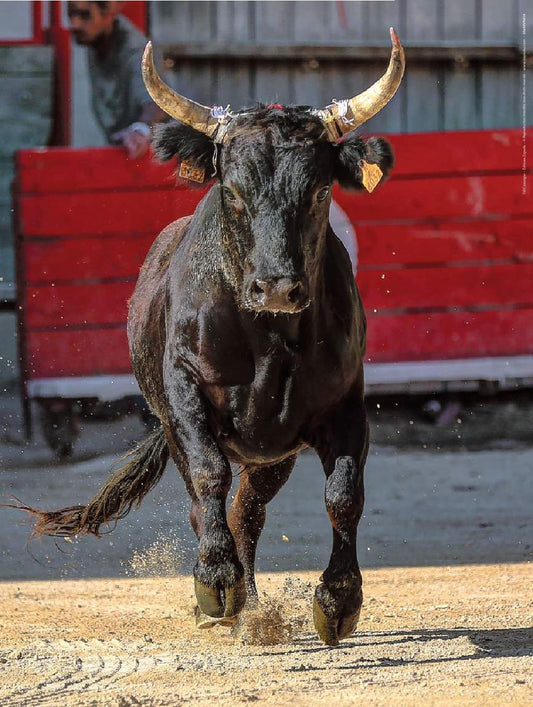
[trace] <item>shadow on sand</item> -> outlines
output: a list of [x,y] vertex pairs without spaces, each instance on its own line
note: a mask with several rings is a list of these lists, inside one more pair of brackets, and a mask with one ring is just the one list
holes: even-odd
[[[501,629],[471,629],[463,628],[381,632],[375,631],[357,633],[352,640],[342,641],[338,648],[346,650],[356,649],[360,652],[367,646],[381,646],[384,650],[394,647],[399,650],[400,657],[358,658],[356,662],[345,661],[342,665],[336,664],[334,668],[352,670],[365,667],[392,667],[402,665],[420,665],[489,658],[522,657],[533,657],[533,627]],[[445,651],[431,651],[432,657],[427,657],[422,654],[414,658],[407,655],[401,655],[401,646],[410,647],[417,644],[439,643],[458,640],[465,637],[472,648],[461,654],[445,655]],[[303,650],[306,654],[319,653],[323,651],[332,651],[331,647],[316,644],[318,639],[312,635],[296,642],[300,645],[294,651],[285,649],[284,654],[299,653]],[[310,665],[304,668],[310,670],[324,670],[328,668]]]

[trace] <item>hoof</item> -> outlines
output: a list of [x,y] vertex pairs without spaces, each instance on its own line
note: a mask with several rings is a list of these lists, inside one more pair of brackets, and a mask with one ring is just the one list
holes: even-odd
[[335,646],[339,645],[339,641],[348,637],[353,634],[356,630],[361,610],[361,604],[354,611],[338,616],[326,614],[323,609],[315,594],[313,605],[313,617],[314,625],[320,639],[328,646]]
[[231,616],[213,617],[203,613],[197,605],[195,608],[195,613],[196,627],[200,629],[210,629],[217,625],[223,626],[232,627],[238,622],[238,616]]
[[233,626],[246,601],[246,592],[244,579],[240,579],[232,586],[223,590],[210,587],[195,579],[195,592],[198,605],[195,611],[197,628],[208,628],[218,624],[222,625]]

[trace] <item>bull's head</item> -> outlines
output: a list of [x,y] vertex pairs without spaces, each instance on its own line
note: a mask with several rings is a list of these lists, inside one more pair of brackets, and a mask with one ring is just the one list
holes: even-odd
[[176,93],[162,82],[154,68],[151,45],[147,45],[143,59],[143,75],[148,91],[156,103],[180,123],[161,126],[156,132],[155,149],[162,160],[174,157],[194,165],[194,174],[218,179],[220,233],[224,250],[224,267],[244,307],[257,311],[295,313],[305,309],[318,276],[327,227],[332,185],[336,182],[347,188],[362,189],[369,172],[387,175],[393,164],[393,156],[389,143],[380,137],[365,141],[351,132],[382,109],[398,89],[404,70],[403,49],[395,33],[391,28],[393,47],[389,66],[385,75],[363,93],[348,100],[336,102],[320,110],[303,107],[262,106],[238,113],[203,106]]

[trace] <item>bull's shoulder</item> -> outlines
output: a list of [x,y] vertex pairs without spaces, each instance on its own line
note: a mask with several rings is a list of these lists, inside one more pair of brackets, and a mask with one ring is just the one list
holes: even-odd
[[353,338],[357,341],[357,346],[361,355],[364,353],[366,342],[366,320],[361,297],[354,278],[351,261],[346,249],[330,227],[329,227],[326,242],[326,253],[324,261],[323,284],[327,309],[330,317],[325,319],[332,324],[334,330],[339,328],[343,335]]
[[329,225],[326,235],[326,250],[324,262],[324,273],[327,284],[331,287],[337,285],[343,288],[349,293],[353,290],[354,278],[351,260],[346,248],[330,226]]
[[155,346],[154,341],[164,342],[164,328],[162,324],[164,314],[165,288],[166,276],[172,256],[182,239],[190,221],[191,217],[185,217],[170,224],[161,232],[152,245],[141,268],[134,291],[129,303],[128,324],[128,336],[131,356],[135,361],[139,356],[139,352],[147,346]]
[[326,245],[326,251],[324,260],[323,283],[328,301],[338,314],[350,317],[361,306],[350,258],[343,244],[330,227],[327,232]]
[[149,251],[141,268],[140,274],[140,278],[151,278],[155,275],[166,270],[176,249],[182,240],[193,216],[188,216],[179,219],[171,223],[164,228],[156,238]]

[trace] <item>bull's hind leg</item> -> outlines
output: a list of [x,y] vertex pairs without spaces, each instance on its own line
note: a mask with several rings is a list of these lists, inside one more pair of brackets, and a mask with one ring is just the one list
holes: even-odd
[[270,467],[242,467],[239,487],[229,513],[229,526],[237,545],[238,554],[244,569],[246,588],[249,597],[257,598],[257,591],[254,572],[257,543],[264,526],[266,515],[266,505],[271,501],[287,480],[294,466],[296,455]]
[[337,645],[340,639],[348,637],[356,628],[362,604],[362,580],[356,553],[357,528],[363,509],[364,497],[363,474],[368,448],[368,426],[362,396],[358,394],[343,404],[320,430],[315,441],[315,447],[322,460],[326,476],[325,500],[333,531],[333,545],[329,563],[315,592],[313,615],[315,627],[321,639],[328,645]]
[[171,438],[170,448],[175,456],[193,502],[191,519],[199,541],[197,562],[194,568],[195,591],[198,604],[197,623],[198,627],[206,627],[218,623],[228,624],[235,620],[237,615],[243,608],[246,598],[243,567],[238,557],[236,546],[226,520],[226,500],[232,481],[231,469],[228,461],[222,454],[210,429],[203,400],[196,386],[186,371],[169,365],[165,361],[165,384],[169,409],[169,418],[164,427]]

